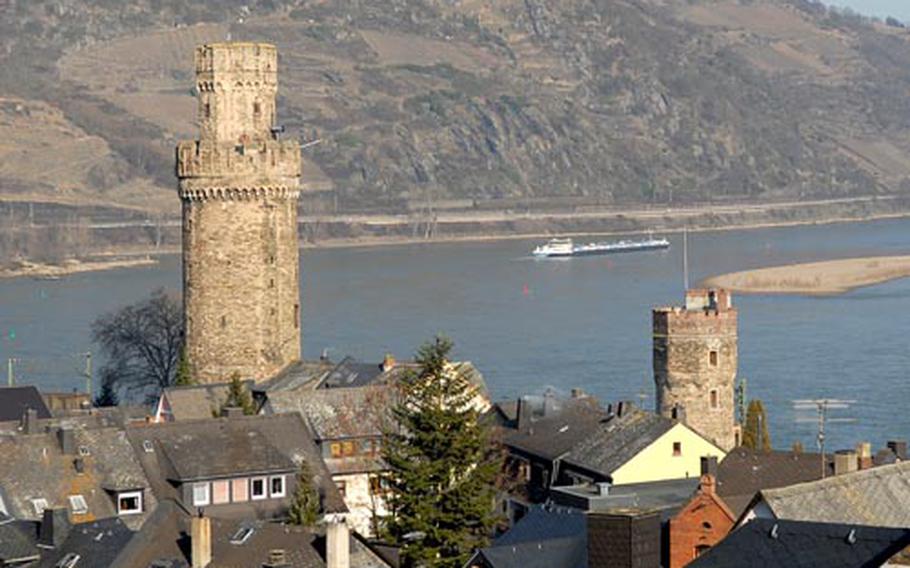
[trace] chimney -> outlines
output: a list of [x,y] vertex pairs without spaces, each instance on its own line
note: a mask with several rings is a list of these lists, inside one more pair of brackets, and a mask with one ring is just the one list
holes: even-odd
[[383,360],[381,367],[383,372],[387,372],[391,370],[395,367],[396,361],[393,355],[389,353],[386,353]]
[[858,463],[856,451],[851,450],[840,450],[835,453],[835,470],[834,472],[836,476],[857,471]]
[[873,467],[873,460],[871,450],[871,443],[867,442],[862,442],[856,445],[856,451],[858,459],[858,469],[863,470]]
[[211,563],[212,557],[211,520],[203,515],[201,508],[198,515],[193,517],[191,523],[191,568],[206,568]]
[[596,484],[597,492],[598,496],[603,497],[609,496],[610,490],[612,484],[609,482],[598,482]]
[[68,427],[63,427],[58,430],[58,439],[62,453],[65,455],[75,455],[75,433],[73,429]]
[[332,515],[327,518],[326,543],[326,568],[350,568],[350,539],[348,527],[343,516],[339,515]]
[[221,412],[221,417],[229,419],[243,418],[244,412],[242,408],[238,407],[228,406],[230,407],[224,407]]
[[716,478],[718,469],[718,456],[709,455],[700,457],[700,472],[702,476],[710,476]]
[[39,432],[38,418],[38,414],[37,410],[31,408],[27,408],[25,413],[23,416],[23,430],[25,434],[35,434]]
[[54,548],[59,547],[66,539],[70,531],[71,527],[66,509],[52,509],[48,508],[43,511],[43,517],[39,527],[39,537],[38,544],[45,547]]
[[520,431],[522,431],[530,427],[532,410],[530,403],[526,397],[520,397],[517,402],[517,426]]
[[543,413],[544,417],[549,417],[555,415],[559,409],[559,404],[557,399],[555,393],[551,391],[547,391],[544,396],[543,407]]
[[579,388],[572,388],[571,391],[571,397],[574,399],[578,399],[587,397],[587,394],[583,389]]
[[630,568],[634,567],[657,567],[661,565],[661,521],[659,512],[645,512],[635,509],[613,513],[591,512],[587,514],[587,533],[588,565],[592,567]]
[[268,561],[263,566],[263,568],[283,568],[289,566],[287,559],[286,551],[283,549],[271,549],[268,554]]
[[893,440],[887,442],[887,446],[895,455],[899,460],[903,461],[907,460],[907,441],[902,441]]

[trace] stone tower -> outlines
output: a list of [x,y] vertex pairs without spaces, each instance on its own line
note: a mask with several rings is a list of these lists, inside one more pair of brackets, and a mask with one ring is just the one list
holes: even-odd
[[277,80],[277,49],[272,45],[252,43],[222,43],[199,46],[195,53],[196,87],[198,94],[199,140],[180,142],[177,147],[177,171],[183,218],[183,274],[187,353],[196,379],[202,383],[223,382],[236,372],[244,378],[267,379],[300,358],[299,256],[297,230],[297,211],[301,165],[299,143],[279,140],[275,127]]
[[732,303],[732,297],[727,290],[687,290],[685,307],[661,307],[653,310],[653,366],[656,389],[656,411],[666,417],[679,419],[726,451],[739,443],[739,428],[736,424],[734,393],[738,361],[737,334],[737,312]]

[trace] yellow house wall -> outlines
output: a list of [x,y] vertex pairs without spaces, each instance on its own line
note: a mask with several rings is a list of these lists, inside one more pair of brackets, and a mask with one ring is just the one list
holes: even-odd
[[[640,483],[700,476],[701,466],[700,457],[714,454],[720,462],[727,454],[680,423],[674,427],[618,469],[612,475],[614,484]],[[673,442],[681,442],[681,455],[673,456]]]

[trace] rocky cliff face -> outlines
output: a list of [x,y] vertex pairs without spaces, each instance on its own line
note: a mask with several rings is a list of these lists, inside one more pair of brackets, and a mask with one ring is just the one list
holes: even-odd
[[[910,84],[910,35],[902,28],[833,12],[810,0],[336,0],[186,2],[150,0],[140,2],[7,0],[0,37],[4,59],[0,91],[24,99],[41,99],[62,109],[64,116],[89,135],[105,140],[113,153],[92,175],[122,184],[126,166],[133,177],[172,192],[172,141],[193,129],[191,64],[193,43],[231,38],[275,42],[281,52],[280,109],[290,136],[318,143],[304,150],[304,184],[342,207],[431,208],[516,197],[531,203],[573,199],[585,203],[681,203],[711,199],[815,198],[901,192],[910,173],[910,107],[904,98]],[[31,173],[2,168],[0,192],[29,185]],[[93,197],[116,200],[107,181]]]

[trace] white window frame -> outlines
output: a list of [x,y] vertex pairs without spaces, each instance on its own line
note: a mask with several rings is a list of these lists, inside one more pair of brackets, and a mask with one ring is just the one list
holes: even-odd
[[37,516],[42,516],[44,511],[44,510],[48,509],[49,505],[46,499],[42,498],[34,498],[30,499]]
[[[250,479],[249,494],[249,498],[254,501],[267,499],[269,494],[269,482],[268,478],[264,477],[255,477]],[[254,490],[254,482],[261,481],[263,489],[262,493],[257,495]]]
[[79,494],[75,494],[73,495],[69,495],[68,498],[70,506],[74,515],[86,515],[89,511],[88,505],[83,495]]
[[[284,475],[278,475],[274,476],[270,476],[268,482],[268,490],[270,498],[280,498],[285,497],[287,493],[286,480]],[[273,481],[280,479],[281,481],[281,491],[272,491]]]
[[[117,496],[117,505],[118,515],[123,515],[142,514],[144,505],[143,500],[143,491],[134,491],[118,493]],[[138,509],[125,509],[121,508],[121,499],[126,498],[130,498],[133,497],[137,498],[138,504]]]
[[[192,496],[193,506],[205,506],[210,504],[211,500],[211,490],[209,482],[192,483]],[[205,489],[205,494],[204,499],[199,499],[197,496],[197,489]]]

